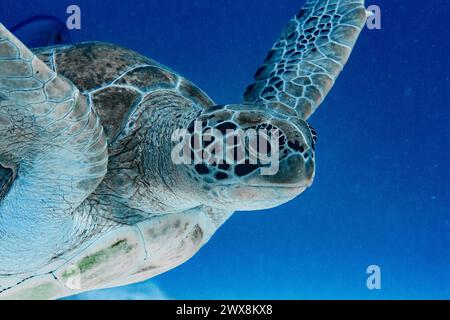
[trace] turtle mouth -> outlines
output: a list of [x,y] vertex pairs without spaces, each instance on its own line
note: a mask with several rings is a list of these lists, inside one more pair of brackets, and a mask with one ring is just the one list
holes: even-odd
[[[314,179],[314,177],[311,177],[311,179],[308,179],[308,182],[299,184],[299,183],[295,184],[295,183],[291,184],[275,183],[247,183],[243,182],[239,183],[240,186],[249,188],[270,189],[305,189],[309,188],[313,185]],[[229,183],[220,183],[216,185],[220,187],[228,188],[237,183],[235,181],[234,183],[230,181]]]
[[217,191],[218,198],[221,205],[227,207],[227,208],[232,207],[239,211],[243,210],[248,211],[270,209],[291,201],[307,189],[307,185],[299,186],[271,186],[263,185],[261,186],[255,185],[240,184],[230,190],[229,186],[225,186]]
[[301,189],[305,190],[310,187],[311,187],[312,183],[311,184],[295,185],[268,185],[248,184],[242,184],[242,186],[249,188],[261,189],[265,189],[267,190],[271,189],[290,190],[301,190]]

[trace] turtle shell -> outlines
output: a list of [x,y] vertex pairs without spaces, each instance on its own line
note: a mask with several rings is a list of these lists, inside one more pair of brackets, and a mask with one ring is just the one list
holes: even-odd
[[156,90],[162,90],[175,91],[182,96],[192,101],[197,105],[206,108],[214,105],[213,101],[201,90],[191,82],[182,77],[175,72],[151,59],[145,57],[131,50],[107,43],[95,42],[88,42],[75,45],[45,48],[35,50],[35,54],[50,67],[73,82],[76,87],[85,95],[92,104],[99,116],[109,141],[113,141],[123,126],[127,124],[130,110],[136,108],[148,95]]

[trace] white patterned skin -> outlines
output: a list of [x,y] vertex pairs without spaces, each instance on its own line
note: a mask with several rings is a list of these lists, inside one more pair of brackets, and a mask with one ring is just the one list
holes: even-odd
[[[194,255],[235,211],[271,208],[292,200],[312,184],[314,177],[316,132],[305,122],[324,99],[347,61],[366,19],[364,0],[308,0],[304,7],[288,25],[255,76],[255,83],[246,90],[243,104],[216,106],[212,100],[192,83],[165,67],[130,50],[103,43],[84,43],[77,45],[37,49],[31,52],[0,23],[0,299],[45,299],[61,297],[89,290],[127,284],[147,279],[180,265]],[[175,164],[171,157],[175,142],[170,138],[177,129],[191,129],[197,121],[204,127],[224,131],[228,129],[275,128],[282,132],[279,141],[280,161],[276,175],[261,175],[264,164]]]

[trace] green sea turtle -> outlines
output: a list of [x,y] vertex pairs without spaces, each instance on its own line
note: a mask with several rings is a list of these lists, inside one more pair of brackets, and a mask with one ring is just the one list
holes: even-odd
[[[311,185],[315,169],[314,150],[316,133],[306,122],[326,96],[347,61],[367,17],[363,0],[308,0],[302,10],[291,20],[255,75],[255,82],[246,89],[243,103],[218,106],[202,91],[186,79],[158,63],[129,50],[114,45],[97,42],[29,50],[1,24],[0,31],[0,298],[57,298],[89,290],[127,284],[145,280],[180,265],[194,255],[235,211],[271,208],[291,200]],[[279,163],[277,172],[269,175],[260,174],[265,167],[263,163],[176,163],[172,154],[177,143],[173,138],[174,131],[185,128],[192,135],[194,122],[227,134],[233,129],[270,128],[278,130]]]

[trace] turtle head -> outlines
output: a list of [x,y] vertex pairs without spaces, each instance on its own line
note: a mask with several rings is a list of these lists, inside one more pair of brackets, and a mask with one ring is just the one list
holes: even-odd
[[303,120],[277,116],[253,106],[245,105],[230,105],[210,108],[189,125],[185,142],[189,147],[189,153],[185,160],[192,162],[185,165],[188,173],[205,197],[203,201],[212,206],[231,208],[235,210],[257,210],[275,207],[291,200],[312,185],[315,171],[315,154],[316,132]]

